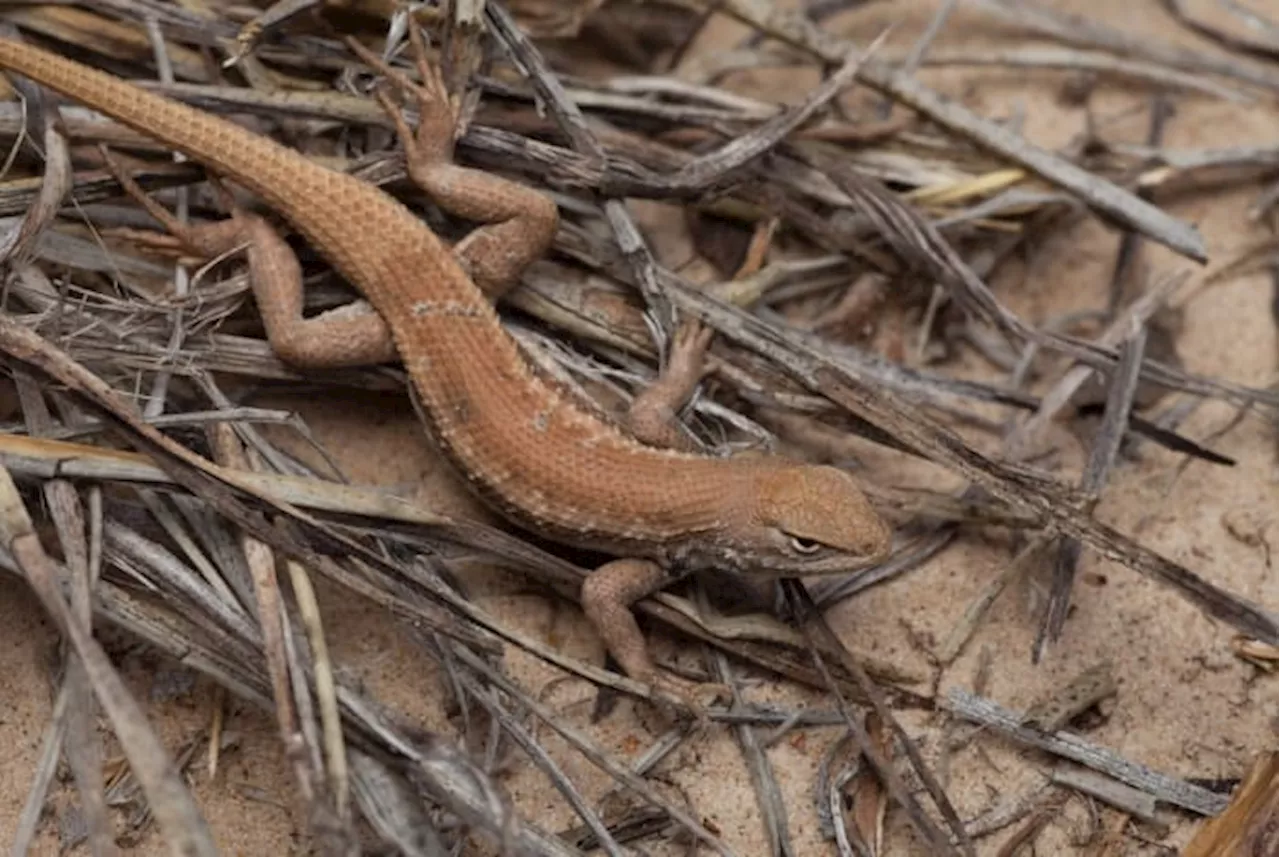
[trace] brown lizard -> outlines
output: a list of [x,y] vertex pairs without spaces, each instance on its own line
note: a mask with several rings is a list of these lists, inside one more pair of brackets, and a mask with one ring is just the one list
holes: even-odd
[[[532,188],[452,163],[458,99],[450,98],[416,28],[411,28],[420,86],[352,42],[353,50],[416,101],[421,118],[415,134],[382,90],[376,96],[395,124],[411,177],[438,205],[455,215],[484,224],[451,249],[411,210],[374,186],[320,165],[263,136],[51,53],[11,40],[0,40],[0,64],[162,142],[253,193],[286,218],[364,297],[374,311],[303,318],[301,267],[290,249],[265,221],[232,205],[230,220],[190,227],[144,196],[144,204],[179,240],[208,255],[246,246],[254,291],[268,339],[282,359],[311,368],[362,365],[401,359],[417,393],[428,435],[478,495],[514,524],[555,540],[618,556],[589,575],[580,593],[585,612],[627,674],[688,699],[693,688],[655,669],[629,605],[671,580],[670,571],[712,566],[777,577],[861,570],[886,558],[892,535],[851,476],[838,469],[760,455],[724,457],[660,448],[610,423],[533,369],[501,325],[492,302],[517,281],[522,269],[547,249],[557,229],[558,213],[552,200]],[[695,335],[683,345],[690,353],[706,346],[705,336]]]

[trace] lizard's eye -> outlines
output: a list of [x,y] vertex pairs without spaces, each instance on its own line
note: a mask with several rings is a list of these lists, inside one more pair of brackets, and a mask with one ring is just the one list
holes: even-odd
[[798,553],[807,555],[817,553],[822,547],[821,543],[813,540],[794,536],[788,536],[789,543],[792,549]]

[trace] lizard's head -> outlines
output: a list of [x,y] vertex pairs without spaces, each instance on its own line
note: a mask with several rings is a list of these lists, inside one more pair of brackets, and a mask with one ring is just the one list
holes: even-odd
[[874,566],[888,557],[892,543],[892,533],[851,476],[833,467],[789,464],[765,468],[753,475],[746,524],[754,543],[737,558],[745,570],[783,575],[805,575],[843,573]]

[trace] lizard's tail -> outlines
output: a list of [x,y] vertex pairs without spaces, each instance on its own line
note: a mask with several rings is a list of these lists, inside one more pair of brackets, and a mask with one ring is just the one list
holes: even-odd
[[[315,246],[324,248],[331,261],[351,282],[372,288],[367,295],[384,317],[395,318],[399,310],[388,302],[401,296],[393,275],[380,287],[365,281],[384,273],[379,257],[426,259],[440,283],[470,283],[460,271],[441,272],[440,267],[455,264],[429,229],[425,229],[407,209],[356,178],[312,162],[288,148],[226,120],[141,89],[114,76],[20,42],[0,38],[0,69],[10,69],[100,112],[141,133],[187,155],[191,159],[243,186],[292,223]],[[382,252],[374,253],[352,228],[353,224],[375,224]],[[472,300],[474,287],[458,297]]]
[[308,232],[304,224],[294,219],[300,214],[306,219],[305,196],[298,185],[309,185],[312,198],[327,185],[355,181],[349,177],[298,158],[295,153],[273,141],[230,122],[138,88],[111,75],[18,41],[0,39],[0,68],[13,70],[70,98],[83,103],[141,133],[183,153],[204,166],[231,177]]

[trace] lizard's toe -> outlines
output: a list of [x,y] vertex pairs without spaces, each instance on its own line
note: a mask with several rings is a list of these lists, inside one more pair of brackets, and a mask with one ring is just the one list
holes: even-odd
[[732,701],[732,689],[725,684],[713,682],[694,682],[666,673],[655,674],[650,683],[654,692],[654,702],[667,711],[675,709],[682,715],[690,715],[700,723],[704,725],[709,722],[708,709],[720,702]]

